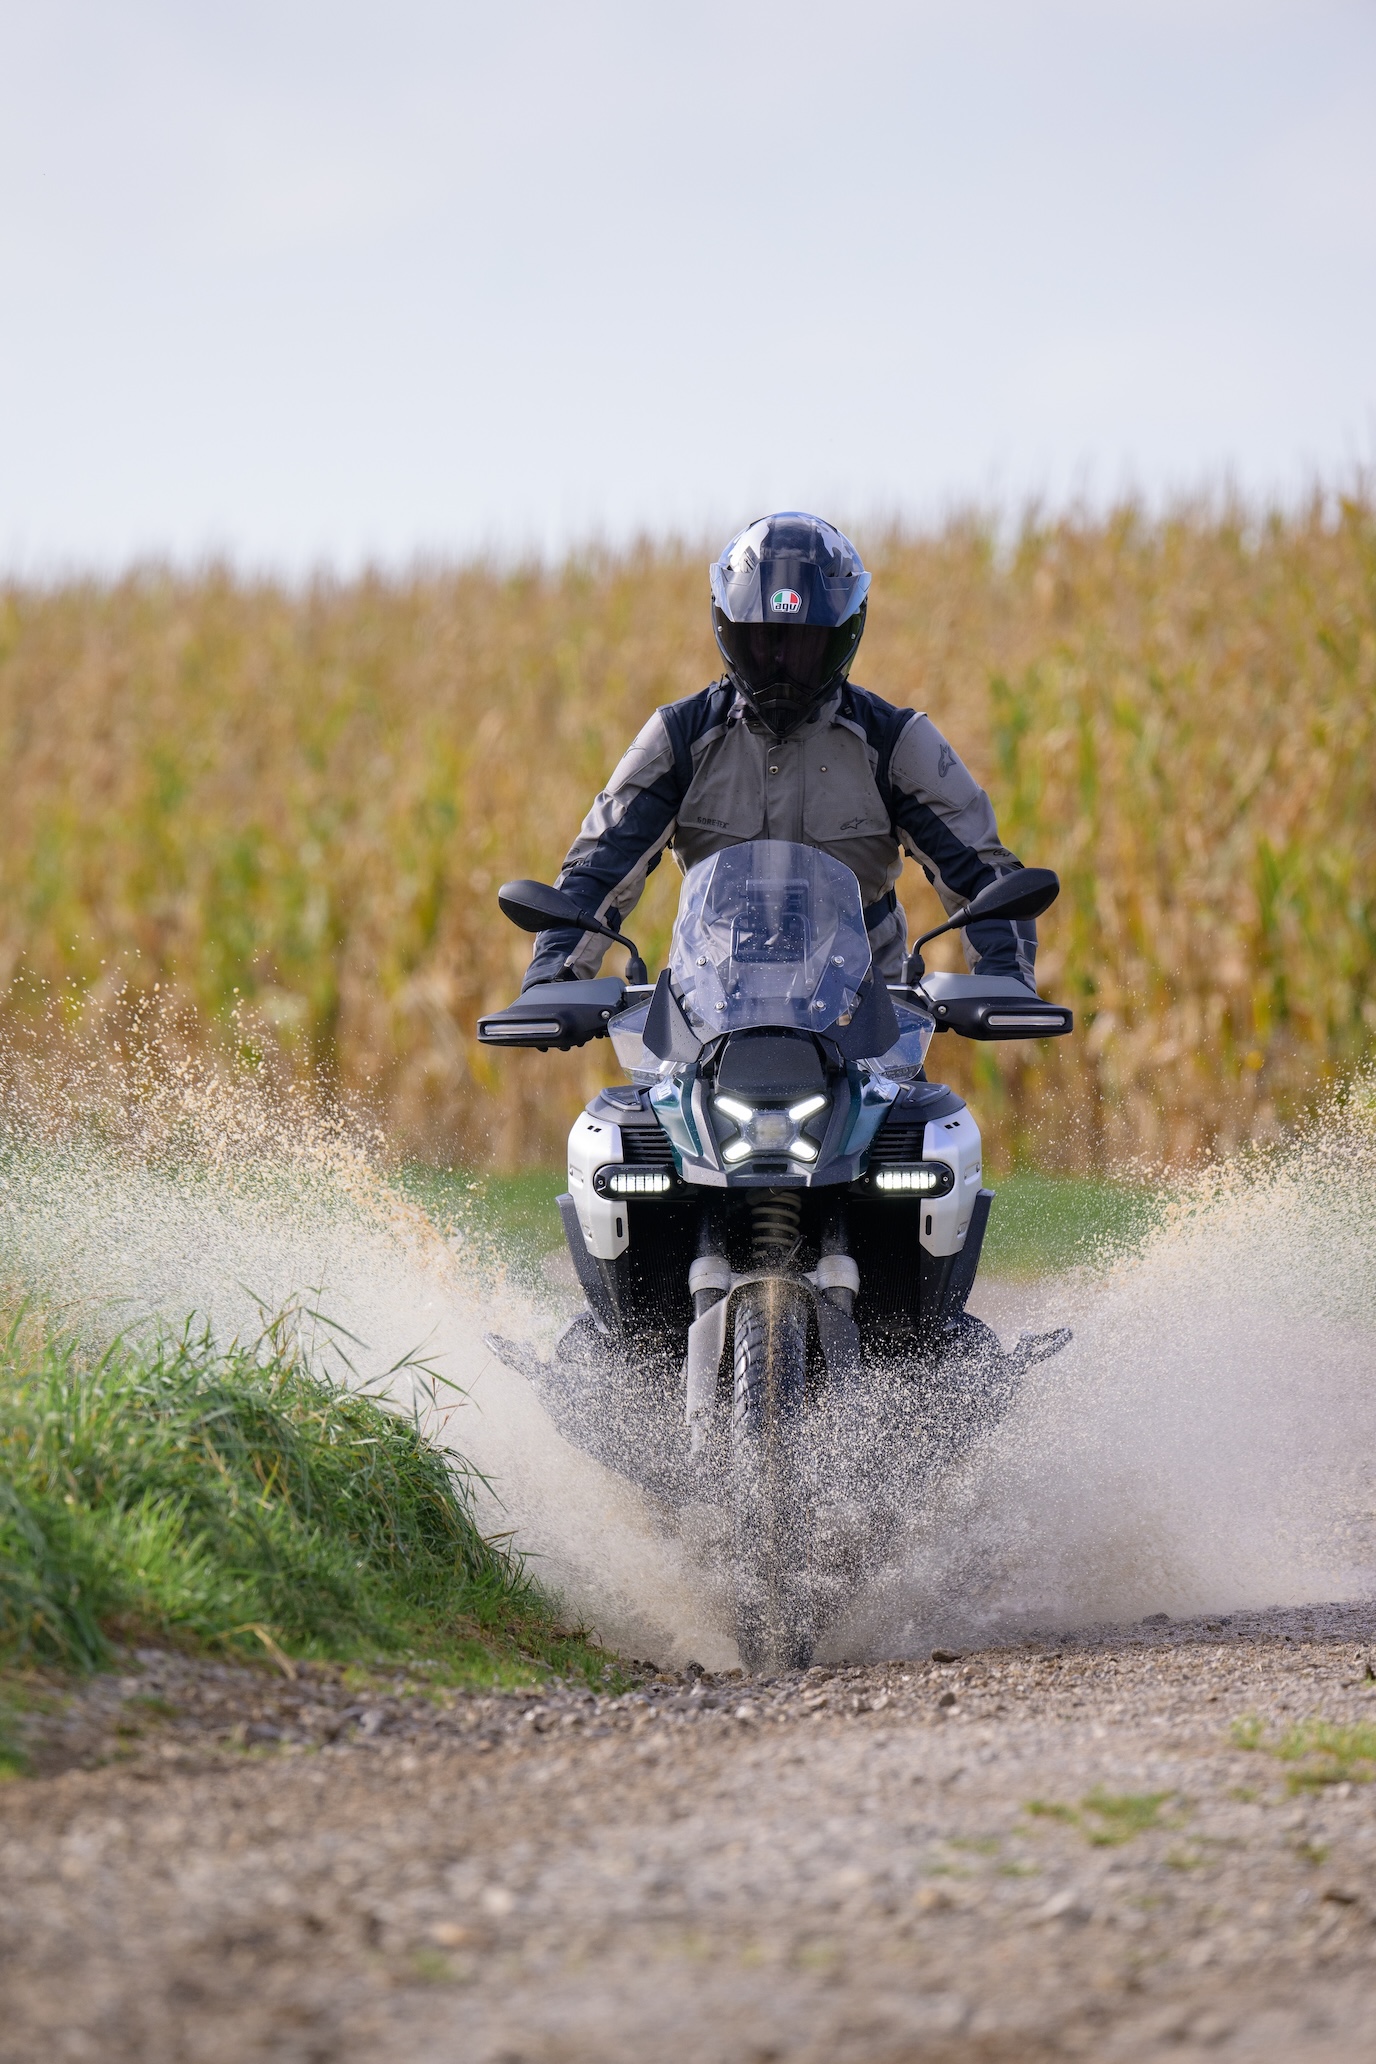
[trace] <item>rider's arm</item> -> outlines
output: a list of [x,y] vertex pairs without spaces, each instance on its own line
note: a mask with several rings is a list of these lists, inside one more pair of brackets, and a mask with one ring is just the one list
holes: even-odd
[[[595,915],[615,929],[636,904],[675,827],[683,790],[674,750],[662,711],[656,711],[638,734],[589,811],[559,873],[556,884],[589,915]],[[608,943],[596,935],[563,929],[540,932],[522,988],[567,976],[585,978],[596,975]]]
[[[949,915],[990,881],[1022,865],[1000,840],[991,801],[928,718],[918,713],[905,726],[893,748],[889,768],[895,822],[906,850],[924,869]],[[963,934],[967,960],[973,972],[1014,976],[1033,988],[1037,932],[1033,921],[994,920],[967,927]]]

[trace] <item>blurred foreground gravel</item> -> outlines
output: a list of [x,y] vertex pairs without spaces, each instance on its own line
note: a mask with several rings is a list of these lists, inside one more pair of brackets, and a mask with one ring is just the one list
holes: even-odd
[[815,1672],[770,1683],[649,1676],[632,1694],[471,1697],[377,1681],[363,1694],[330,1669],[302,1668],[295,1683],[256,1669],[195,1665],[147,1651],[32,1723],[36,1776],[0,1788],[0,2059],[197,2064],[363,2064],[630,2064],[669,2055],[702,2064],[888,2064],[907,2059],[1376,2059],[1376,1784],[1302,1781],[1306,1768],[1238,1743],[1235,1722],[1262,1721],[1271,1741],[1306,1716],[1376,1726],[1376,1607],[1346,1605],[1101,1631],[961,1657]]

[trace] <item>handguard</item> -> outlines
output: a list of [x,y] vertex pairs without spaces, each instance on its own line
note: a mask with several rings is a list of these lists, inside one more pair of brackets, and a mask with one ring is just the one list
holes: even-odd
[[1071,1009],[1046,1001],[1013,977],[930,973],[921,983],[939,1031],[952,1030],[964,1037],[981,1041],[1035,1038],[1066,1035],[1074,1029]]
[[626,985],[619,977],[600,977],[592,980],[555,982],[531,986],[513,1005],[478,1018],[477,1035],[479,1043],[496,1046],[568,1050],[607,1035],[609,1022],[625,1003]]

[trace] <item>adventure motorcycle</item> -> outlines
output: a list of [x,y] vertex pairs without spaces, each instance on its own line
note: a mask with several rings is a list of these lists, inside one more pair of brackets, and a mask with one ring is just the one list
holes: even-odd
[[484,1044],[567,1049],[609,1035],[630,1083],[601,1091],[572,1126],[560,1213],[587,1309],[565,1330],[549,1363],[526,1345],[490,1336],[490,1346],[531,1380],[561,1433],[673,1505],[713,1504],[730,1514],[730,1577],[740,1658],[747,1669],[800,1667],[886,1525],[897,1527],[923,1484],[1007,1408],[1021,1372],[1066,1344],[1068,1332],[1023,1336],[1010,1354],[967,1308],[993,1195],[981,1182],[981,1134],[961,1098],[925,1077],[925,1054],[938,1029],[981,1040],[1068,1034],[1073,1015],[1010,978],[926,973],[920,949],[932,938],[980,919],[1036,917],[1060,890],[1049,869],[1016,869],[916,942],[901,987],[874,975],[857,877],[814,847],[760,840],[723,849],[686,873],[668,966],[651,988],[634,944],[545,884],[518,880],[499,891],[500,909],[525,930],[574,927],[628,947],[628,977],[544,983],[478,1023]]

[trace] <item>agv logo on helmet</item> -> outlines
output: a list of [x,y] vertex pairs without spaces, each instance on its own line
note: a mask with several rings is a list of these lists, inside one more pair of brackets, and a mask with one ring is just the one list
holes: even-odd
[[773,593],[770,598],[770,609],[778,613],[788,615],[796,615],[802,607],[802,598],[798,592],[790,588],[781,588]]

